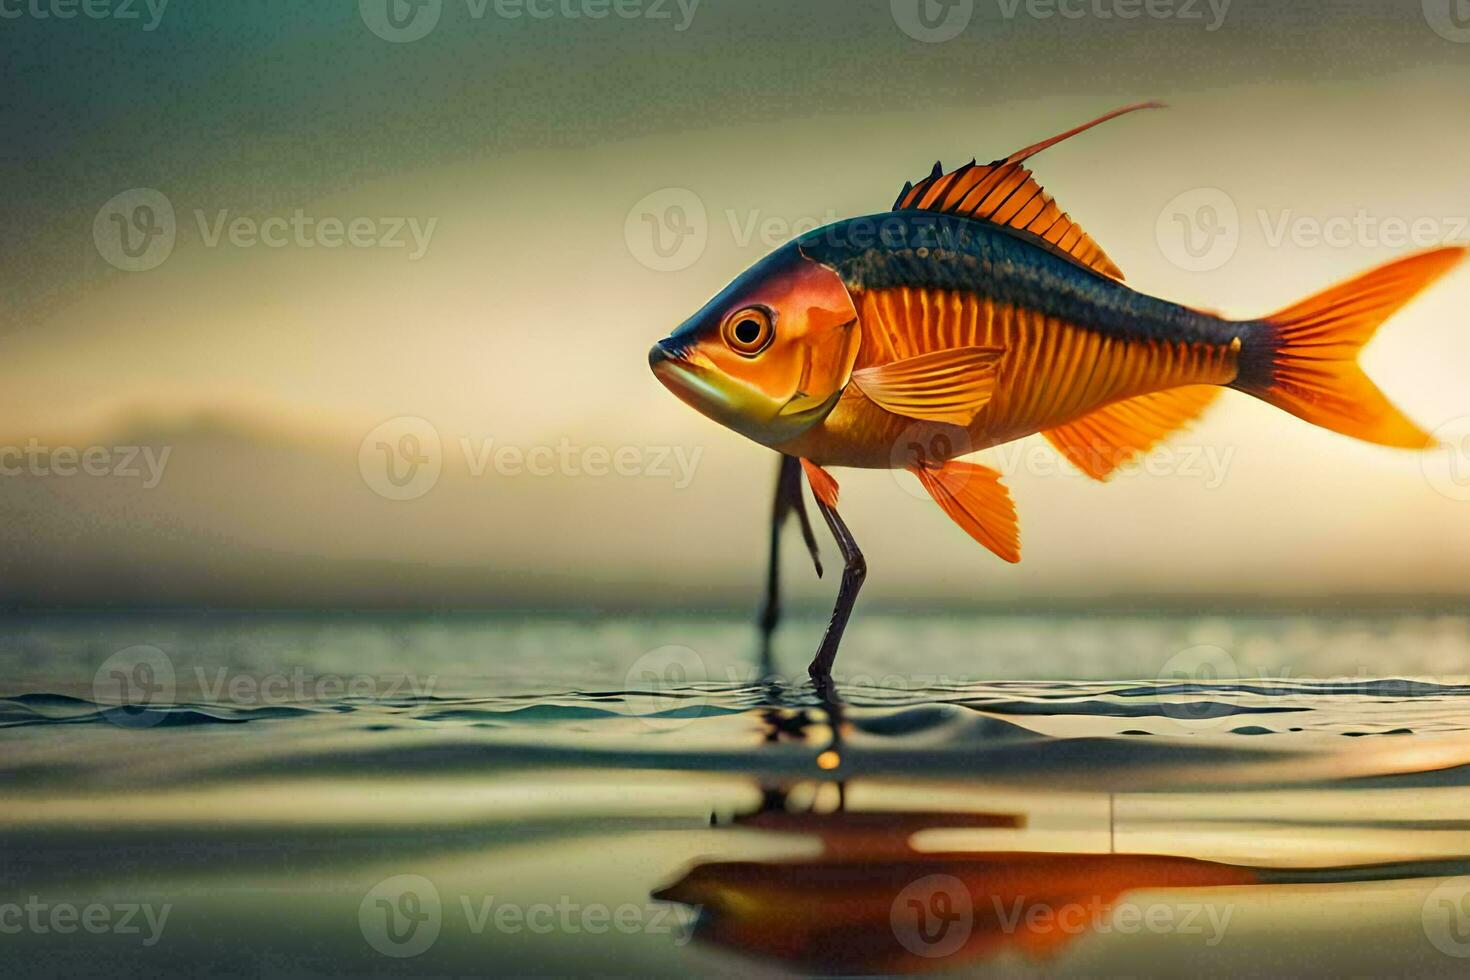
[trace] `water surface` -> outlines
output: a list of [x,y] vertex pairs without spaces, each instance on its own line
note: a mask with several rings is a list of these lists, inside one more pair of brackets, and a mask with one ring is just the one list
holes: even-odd
[[843,653],[833,697],[812,690],[800,670],[821,623],[797,619],[782,629],[774,671],[754,663],[751,628],[741,619],[170,615],[10,617],[0,647],[0,930],[13,962],[38,976],[213,971],[229,975],[542,973],[696,974],[958,972],[997,968],[1009,974],[1462,974],[1470,955],[1470,623],[1460,616],[861,616]]

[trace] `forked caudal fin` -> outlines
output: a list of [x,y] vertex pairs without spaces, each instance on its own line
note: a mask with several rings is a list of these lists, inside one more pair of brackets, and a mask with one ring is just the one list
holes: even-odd
[[1451,246],[1424,252],[1384,265],[1259,321],[1243,337],[1238,377],[1231,385],[1314,424],[1372,443],[1403,448],[1429,448],[1434,441],[1388,400],[1357,363],[1359,352],[1385,320],[1458,263],[1467,252],[1466,246]]

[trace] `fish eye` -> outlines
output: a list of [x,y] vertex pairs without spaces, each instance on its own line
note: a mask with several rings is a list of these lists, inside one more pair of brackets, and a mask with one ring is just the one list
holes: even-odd
[[723,333],[726,344],[737,353],[749,357],[754,357],[763,351],[774,338],[774,327],[771,312],[762,307],[749,307],[737,311],[726,320]]

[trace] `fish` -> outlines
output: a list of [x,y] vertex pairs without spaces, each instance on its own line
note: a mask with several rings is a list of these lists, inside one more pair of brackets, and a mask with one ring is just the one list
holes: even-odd
[[[676,397],[710,419],[782,455],[782,473],[798,465],[845,561],[834,614],[808,672],[819,681],[830,680],[830,669],[868,566],[838,511],[839,484],[828,468],[908,469],[953,523],[1006,563],[1021,558],[1017,510],[999,471],[961,457],[1039,433],[1069,462],[1098,482],[1196,420],[1226,388],[1252,396],[1315,425],[1376,445],[1409,449],[1432,448],[1434,439],[1394,406],[1358,364],[1358,354],[1383,322],[1464,259],[1465,245],[1445,245],[1391,261],[1267,316],[1238,321],[1131,289],[1119,267],[1038,182],[1026,162],[1037,153],[1118,117],[1162,103],[1128,105],[985,165],[972,161],[947,172],[938,162],[922,180],[906,182],[890,210],[838,221],[795,237],[741,274],[648,353],[652,373]],[[774,607],[776,549],[782,520],[797,511],[821,573],[797,481],[778,479],[768,608]]]

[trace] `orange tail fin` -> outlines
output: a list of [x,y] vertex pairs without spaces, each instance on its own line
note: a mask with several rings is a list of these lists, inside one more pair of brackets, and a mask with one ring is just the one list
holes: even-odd
[[1356,363],[1361,349],[1385,320],[1462,259],[1468,250],[1461,245],[1428,251],[1386,264],[1264,319],[1244,340],[1238,379],[1231,385],[1314,424],[1366,441],[1394,447],[1429,448],[1433,439],[1396,408]]

